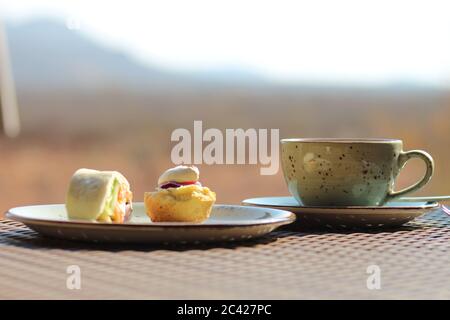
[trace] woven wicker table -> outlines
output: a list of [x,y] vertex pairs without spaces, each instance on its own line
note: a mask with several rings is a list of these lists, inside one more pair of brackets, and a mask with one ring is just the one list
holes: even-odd
[[[42,237],[22,224],[8,220],[0,220],[0,298],[17,299],[25,298],[50,299],[56,298],[89,299],[250,299],[366,298],[370,299],[389,298],[425,298],[450,299],[450,218],[443,211],[435,211],[408,224],[400,229],[377,232],[319,233],[294,231],[286,228],[261,239],[244,243],[230,243],[195,246],[116,246],[69,242]],[[78,265],[81,271],[81,289],[75,290],[66,288],[67,268],[71,265]],[[377,265],[380,269],[381,289],[369,290],[366,282],[369,275],[366,268],[371,265]]]

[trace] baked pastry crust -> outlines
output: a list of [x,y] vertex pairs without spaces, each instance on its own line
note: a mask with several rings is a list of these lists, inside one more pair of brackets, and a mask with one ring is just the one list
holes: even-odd
[[147,215],[155,222],[201,222],[209,218],[213,205],[216,200],[216,194],[208,188],[197,185],[187,185],[176,188],[158,189],[154,192],[145,192],[144,199]]

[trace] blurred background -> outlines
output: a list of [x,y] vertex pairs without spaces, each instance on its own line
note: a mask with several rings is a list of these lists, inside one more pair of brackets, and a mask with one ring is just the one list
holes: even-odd
[[[405,149],[425,149],[436,159],[436,174],[432,181],[420,194],[450,194],[450,127],[448,123],[450,114],[450,3],[445,1],[347,1],[276,1],[206,1],[192,0],[138,1],[0,0],[0,29],[5,37],[0,38],[0,63],[3,122],[7,132],[0,139],[0,213],[13,206],[40,203],[62,203],[71,174],[79,167],[120,170],[131,181],[136,201],[142,201],[144,191],[153,190],[160,172],[171,166],[171,132],[179,127],[193,130],[193,120],[203,120],[203,128],[280,128],[280,137],[382,137],[404,139]],[[275,176],[260,176],[259,165],[200,165],[202,183],[217,192],[219,203],[238,203],[249,196],[287,195],[281,171]],[[413,160],[400,176],[398,187],[406,186],[419,178],[424,170],[421,162]],[[19,117],[13,112],[17,104]],[[20,134],[17,125],[20,118]]]

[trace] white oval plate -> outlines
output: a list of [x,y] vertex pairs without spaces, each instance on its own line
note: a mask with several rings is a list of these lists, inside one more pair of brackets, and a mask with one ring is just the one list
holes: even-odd
[[139,242],[143,243],[200,242],[247,240],[264,235],[283,225],[291,223],[295,220],[295,216],[292,212],[268,208],[263,208],[229,205],[214,205],[210,218],[202,223],[166,222],[151,222],[145,212],[144,204],[140,203],[133,203],[133,212],[129,222],[122,224],[99,223],[86,221],[68,219],[64,204],[38,205],[13,208],[6,213],[6,217],[23,223],[32,229],[44,235],[54,237],[66,239],[99,242]]
[[302,227],[322,227],[335,229],[358,228],[367,228],[396,227],[404,224],[419,216],[431,211],[439,208],[441,206],[436,202],[413,202],[405,201],[389,202],[382,206],[359,206],[337,207],[315,207],[299,205],[297,201],[292,197],[262,197],[258,198],[247,199],[243,201],[244,205],[281,209],[290,211],[295,213]]

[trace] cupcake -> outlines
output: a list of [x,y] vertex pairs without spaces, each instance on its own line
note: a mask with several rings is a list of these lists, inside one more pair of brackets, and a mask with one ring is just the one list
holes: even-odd
[[152,221],[157,222],[202,222],[209,218],[213,205],[216,200],[216,194],[208,188],[201,185],[199,181],[199,171],[197,167],[193,166],[177,166],[166,171],[158,178],[158,186],[154,192],[145,192],[144,197],[146,212]]

